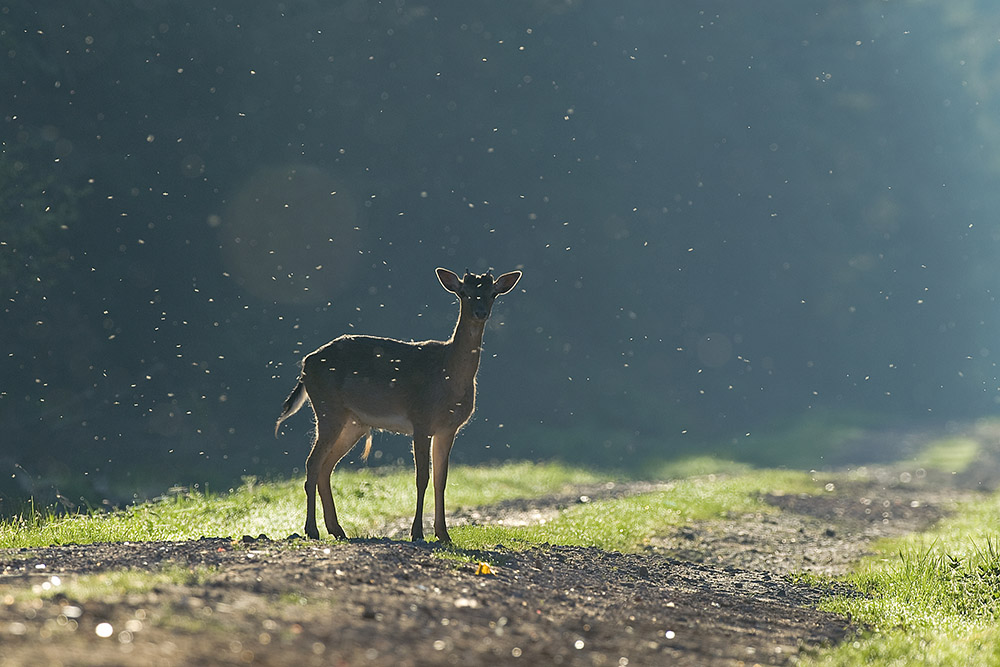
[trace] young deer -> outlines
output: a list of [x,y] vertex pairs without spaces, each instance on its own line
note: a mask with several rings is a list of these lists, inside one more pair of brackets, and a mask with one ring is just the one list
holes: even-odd
[[475,407],[476,375],[479,367],[484,329],[495,298],[512,290],[521,276],[521,271],[507,272],[495,280],[490,272],[480,275],[467,273],[462,279],[447,269],[437,268],[437,277],[444,288],[460,297],[460,315],[452,337],[446,341],[405,342],[381,337],[346,335],[338,337],[304,358],[298,383],[285,402],[274,432],[309,399],[316,418],[316,437],[306,463],[306,536],[315,539],[319,537],[316,521],[315,497],[318,484],[327,531],[336,538],[347,538],[336,514],[329,478],[338,462],[366,434],[365,459],[371,449],[371,428],[412,435],[416,477],[416,511],[410,534],[413,540],[423,540],[423,503],[429,475],[429,460],[433,452],[435,514],[434,531],[439,541],[450,542],[445,520],[444,497],[450,451],[458,430],[470,419]]

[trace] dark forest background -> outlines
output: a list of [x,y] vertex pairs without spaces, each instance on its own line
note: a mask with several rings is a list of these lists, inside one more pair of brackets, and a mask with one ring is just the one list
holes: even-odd
[[[590,0],[426,3],[411,0],[324,2],[0,2],[0,497],[122,499],[196,481],[225,487],[244,475],[295,475],[307,455],[310,420],[297,416],[275,441],[272,427],[304,354],[345,331],[417,339],[447,337],[458,309],[436,281],[434,267],[525,271],[517,290],[499,300],[486,335],[479,410],[454,449],[460,463],[524,457],[616,466],[712,450],[747,460],[766,461],[770,437],[804,433],[797,465],[824,465],[831,436],[846,427],[908,423],[935,426],[994,414],[1000,397],[997,374],[1000,133],[1000,9],[984,0],[861,2],[820,1],[651,3]],[[410,460],[405,439],[380,434],[372,464]]]

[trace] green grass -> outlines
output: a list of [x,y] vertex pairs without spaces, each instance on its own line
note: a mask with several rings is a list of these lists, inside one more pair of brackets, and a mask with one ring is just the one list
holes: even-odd
[[177,586],[202,586],[216,573],[212,567],[186,567],[171,564],[155,569],[135,569],[113,570],[100,573],[64,578],[55,575],[41,583],[37,583],[29,587],[20,587],[13,585],[0,585],[3,598],[12,601],[30,601],[40,598],[59,598],[81,602],[96,600],[106,600],[110,595],[119,597],[132,594],[143,594],[154,590]]
[[[930,665],[1000,665],[1000,532],[1000,492],[987,498],[969,502],[928,531],[878,543],[876,555],[863,561],[846,580],[865,595],[861,597],[834,597],[822,604],[824,609],[851,616],[853,620],[869,629],[853,640],[814,655],[803,664],[869,667],[921,664]],[[917,466],[949,472],[962,472],[975,461],[981,444],[975,439],[955,437],[933,441],[915,459]]]
[[[522,529],[495,527],[454,527],[451,534],[463,549],[501,543],[511,546],[542,542],[590,545],[622,550],[638,550],[655,534],[689,521],[720,516],[728,512],[773,511],[757,499],[766,491],[810,492],[818,488],[806,473],[787,471],[753,471],[741,464],[700,457],[661,466],[651,472],[663,478],[712,471],[728,471],[728,475],[705,474],[673,482],[669,490],[621,499],[586,503],[569,508],[552,521]],[[0,522],[0,547],[18,548],[77,543],[194,539],[204,536],[268,535],[277,539],[300,531],[304,516],[304,494],[299,480],[262,483],[250,478],[240,487],[225,493],[183,493],[116,511],[60,516],[35,513]],[[573,486],[621,481],[615,476],[557,464],[510,463],[491,467],[452,467],[448,488],[448,509],[561,492]],[[411,470],[378,471],[341,471],[334,475],[334,493],[340,519],[350,536],[367,536],[392,518],[409,516],[414,502],[414,484]],[[433,502],[428,493],[427,519]]]
[[499,543],[514,550],[529,544],[546,543],[599,547],[606,550],[637,551],[647,545],[653,537],[664,534],[674,528],[693,521],[716,518],[731,514],[776,512],[776,508],[763,502],[760,496],[777,490],[786,493],[818,493],[823,488],[807,473],[795,471],[759,470],[754,472],[732,475],[706,475],[675,481],[666,490],[617,499],[591,502],[570,507],[549,521],[522,527],[484,526],[462,526],[451,529],[452,538],[458,546],[468,549],[483,549]]
[[916,465],[929,469],[935,469],[947,472],[963,472],[973,463],[980,449],[980,445],[978,441],[972,438],[964,437],[952,437],[934,441],[922,450],[915,460]]
[[883,543],[881,556],[868,559],[847,579],[866,595],[854,598],[836,597],[824,603],[824,609],[850,615],[854,620],[872,629],[855,639],[815,656],[806,664],[847,666],[934,665],[1000,665],[1000,558],[1000,493],[987,500],[969,504],[930,531]]
[[749,464],[707,455],[695,455],[673,460],[650,462],[645,467],[646,477],[656,480],[685,479],[689,477],[726,474],[733,475],[751,473],[755,468]]
[[[112,512],[95,512],[60,516],[50,513],[29,513],[10,519],[0,520],[0,548],[18,548],[77,543],[194,539],[204,536],[233,536],[266,534],[274,538],[283,538],[302,529],[305,512],[305,499],[301,480],[262,483],[250,478],[241,486],[226,493],[185,493]],[[510,498],[529,497],[559,492],[570,486],[611,481],[610,475],[554,464],[509,463],[490,467],[454,466],[450,472],[448,487],[448,508],[480,505]],[[334,494],[340,520],[350,536],[366,536],[388,520],[411,514],[415,500],[413,472],[409,470],[376,471],[366,469],[357,471],[338,471],[333,475]],[[428,493],[428,504],[432,506],[432,494]]]

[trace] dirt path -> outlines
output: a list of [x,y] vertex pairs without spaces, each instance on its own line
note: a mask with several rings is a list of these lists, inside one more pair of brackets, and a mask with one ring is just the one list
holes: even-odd
[[[841,640],[853,631],[846,619],[813,609],[824,592],[791,582],[789,572],[841,573],[864,553],[874,539],[920,529],[946,515],[959,501],[974,495],[982,480],[891,468],[870,468],[845,477],[815,478],[824,491],[818,496],[766,496],[781,512],[733,517],[685,526],[656,542],[643,554],[608,553],[597,549],[550,546],[519,552],[500,550],[466,556],[495,563],[495,575],[477,575],[475,564],[441,558],[434,545],[387,539],[326,543],[207,540],[172,543],[110,544],[0,552],[0,665],[216,664],[301,665],[397,664],[402,665],[741,665],[786,663],[803,649]],[[132,568],[147,569],[178,565],[176,580],[147,591],[83,602],[64,595],[46,599],[18,592],[65,586],[78,575]],[[659,489],[645,484],[581,488],[571,494],[478,508],[457,513],[452,522],[533,522],[581,500]],[[199,576],[185,574],[193,565],[214,568]]]
[[653,542],[656,550],[687,561],[765,571],[785,575],[802,572],[831,576],[845,575],[852,566],[871,551],[872,543],[879,539],[900,536],[927,528],[956,509],[960,502],[971,500],[981,493],[964,487],[963,480],[941,473],[880,467],[853,474],[848,482],[824,481],[835,477],[819,475],[815,478],[827,489],[819,495],[766,495],[765,503],[783,510],[776,514],[748,514],[686,526]]
[[[180,563],[218,566],[219,571],[205,582],[164,586],[149,592],[98,602],[52,601],[4,602],[0,615],[4,660],[11,664],[113,664],[133,661],[145,664],[193,664],[338,665],[371,664],[436,665],[539,664],[606,665],[778,663],[797,651],[801,642],[838,641],[849,630],[844,619],[808,608],[818,593],[767,573],[683,563],[656,556],[609,553],[591,548],[554,547],[515,553],[483,554],[498,564],[495,576],[477,576],[473,565],[438,558],[431,546],[382,540],[292,548],[265,543],[238,550],[226,539],[177,544],[128,544],[43,550],[27,560],[5,562],[5,577],[40,584],[56,576],[123,566],[147,567],[167,556]],[[108,624],[109,639],[98,638],[98,630]]]

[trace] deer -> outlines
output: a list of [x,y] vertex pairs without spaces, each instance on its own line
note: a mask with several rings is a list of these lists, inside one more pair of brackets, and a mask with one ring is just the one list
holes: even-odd
[[469,421],[475,409],[476,378],[480,363],[484,330],[496,298],[511,291],[522,276],[521,270],[505,273],[494,279],[491,271],[480,275],[467,272],[463,278],[445,268],[435,269],[441,287],[459,297],[460,311],[452,336],[446,341],[431,340],[416,342],[364,335],[342,335],[304,357],[297,384],[285,401],[275,427],[276,438],[281,424],[309,401],[315,416],[315,437],[306,461],[306,537],[318,540],[315,497],[318,489],[327,533],[338,539],[348,538],[337,517],[331,486],[332,473],[339,462],[363,437],[367,438],[362,457],[366,460],[372,446],[372,429],[412,435],[416,483],[416,510],[410,533],[412,541],[423,541],[423,507],[432,459],[434,483],[434,536],[442,543],[451,543],[445,520],[445,492],[449,459],[457,433]]

